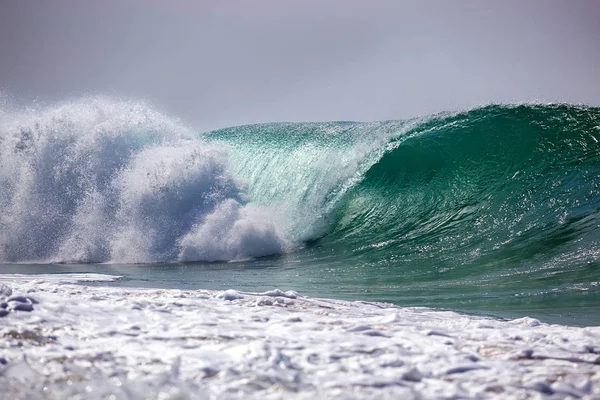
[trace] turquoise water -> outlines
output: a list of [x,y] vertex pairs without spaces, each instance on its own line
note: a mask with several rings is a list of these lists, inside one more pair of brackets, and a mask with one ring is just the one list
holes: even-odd
[[9,273],[99,272],[124,276],[114,284],[126,286],[255,290],[292,289],[311,296],[389,302],[401,305],[435,307],[503,317],[534,316],[546,321],[580,325],[600,325],[600,109],[574,105],[499,105],[405,121],[262,124],[198,134],[157,113],[135,104],[87,100],[48,110],[9,114],[2,122],[0,194],[0,272]]

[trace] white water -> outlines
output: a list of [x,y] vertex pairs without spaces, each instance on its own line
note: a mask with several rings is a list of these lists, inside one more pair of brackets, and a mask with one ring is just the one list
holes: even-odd
[[0,319],[0,389],[5,398],[49,399],[111,399],[294,398],[427,399],[450,398],[600,398],[600,327],[578,328],[544,324],[530,318],[502,321],[423,309],[400,308],[383,304],[338,301],[303,297],[294,292],[271,291],[263,293],[126,289],[72,284],[84,280],[109,280],[115,277],[99,275],[40,275],[36,276],[4,275],[0,295],[4,301],[11,298],[6,309],[12,310],[17,304],[33,302],[33,311],[12,311]]
[[329,227],[329,214],[343,194],[361,179],[364,173],[386,150],[386,143],[422,121],[357,124],[325,123],[253,126],[232,129],[239,137],[226,144],[210,135],[203,136],[143,104],[102,98],[85,98],[48,107],[11,110],[4,104],[0,108],[0,262],[101,262],[124,263],[239,260],[285,252],[324,234]]
[[246,202],[241,184],[231,175],[227,149],[222,145],[205,143],[188,129],[142,104],[91,98],[48,108],[0,112],[0,262],[105,262],[132,263],[164,261],[233,260],[278,253],[292,245],[285,235],[286,220]]

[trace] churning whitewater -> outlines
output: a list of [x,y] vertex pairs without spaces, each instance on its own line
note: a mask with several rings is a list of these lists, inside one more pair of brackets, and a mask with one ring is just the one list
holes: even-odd
[[109,262],[131,263],[181,260],[233,260],[278,253],[288,246],[276,222],[264,209],[247,203],[240,183],[232,176],[225,146],[209,144],[173,121],[143,105],[99,99],[88,99],[43,110],[30,110],[0,114],[0,217],[0,262]]

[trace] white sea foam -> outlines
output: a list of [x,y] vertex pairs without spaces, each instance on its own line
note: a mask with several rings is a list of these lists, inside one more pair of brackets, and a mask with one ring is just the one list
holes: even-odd
[[192,231],[184,236],[180,243],[181,251],[178,258],[183,261],[202,260],[210,261],[223,260],[240,260],[246,258],[279,253],[283,251],[285,246],[277,227],[267,212],[252,204],[243,206],[234,200],[230,199],[218,205],[213,212],[200,223],[195,226]]
[[[501,398],[600,398],[600,327],[579,328],[545,324],[531,318],[503,321],[424,309],[402,308],[379,303],[349,302],[303,297],[297,293],[274,290],[264,293],[128,289],[68,283],[83,278],[75,275],[39,275],[29,282],[21,276],[4,275],[1,280],[13,290],[1,292],[33,306],[32,312],[13,310],[0,319],[0,389],[6,398],[117,399],[158,398],[162,399],[209,398]],[[94,275],[92,280],[115,279],[108,276]]]
[[[286,221],[273,221],[260,206],[246,204],[241,184],[231,175],[227,149],[222,145],[206,142],[186,128],[142,104],[90,98],[40,110],[14,111],[0,113],[0,262],[108,262],[129,263],[186,260],[226,260],[250,258],[279,252],[288,243],[277,225]],[[216,240],[206,234],[216,235],[220,240]]]

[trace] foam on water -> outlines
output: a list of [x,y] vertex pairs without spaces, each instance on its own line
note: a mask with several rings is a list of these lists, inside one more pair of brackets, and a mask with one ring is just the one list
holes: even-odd
[[[196,290],[149,290],[92,286],[69,283],[82,280],[79,275],[39,275],[28,283],[18,276],[4,275],[3,282],[13,291],[0,290],[1,302],[8,301],[10,312],[0,318],[0,389],[6,398],[49,399],[124,399],[157,398],[161,399],[240,398],[280,399],[349,398],[371,399],[390,398],[421,399],[456,398],[598,398],[600,394],[600,327],[577,328],[544,324],[532,318],[504,321],[419,308],[402,308],[380,303],[339,301],[306,297],[292,291],[272,290],[262,293]],[[110,280],[114,277],[95,275],[91,279]],[[12,305],[31,304],[21,310]]]

